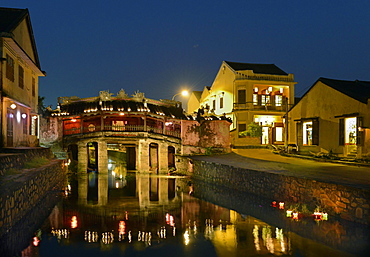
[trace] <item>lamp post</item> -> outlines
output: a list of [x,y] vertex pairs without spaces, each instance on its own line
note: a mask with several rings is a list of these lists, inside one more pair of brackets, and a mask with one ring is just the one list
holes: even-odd
[[176,96],[179,95],[181,95],[185,97],[189,95],[189,92],[186,90],[185,90],[181,91],[181,92],[176,94],[172,97],[172,101],[174,101]]

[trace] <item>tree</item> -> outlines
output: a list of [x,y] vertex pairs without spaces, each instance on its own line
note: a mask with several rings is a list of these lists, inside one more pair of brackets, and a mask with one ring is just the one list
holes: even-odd
[[258,124],[253,122],[249,124],[248,123],[247,130],[245,131],[239,132],[239,135],[242,136],[257,137],[261,137],[262,135],[262,126],[261,126]]

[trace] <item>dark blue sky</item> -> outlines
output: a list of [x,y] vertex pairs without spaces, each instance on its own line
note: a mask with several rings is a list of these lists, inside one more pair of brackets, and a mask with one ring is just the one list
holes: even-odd
[[169,99],[184,87],[194,90],[203,90],[204,86],[210,86],[223,60],[256,63],[273,63],[288,73],[293,73],[297,82],[296,95],[300,96],[320,77],[354,80],[370,80],[370,1],[366,0],[279,1],[217,0],[156,1],[90,0],[65,0],[61,1],[39,0],[1,0],[0,5],[4,7],[25,8],[29,9],[42,69],[48,73],[47,77],[40,79],[39,95],[46,97],[46,104],[52,104],[55,109],[58,96],[77,96],[82,97],[97,96],[100,90],[108,90],[115,95],[122,87],[130,96],[136,91],[144,92],[146,97],[154,99]]

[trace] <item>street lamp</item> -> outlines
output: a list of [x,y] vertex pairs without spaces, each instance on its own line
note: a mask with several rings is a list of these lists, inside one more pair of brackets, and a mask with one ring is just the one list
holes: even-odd
[[175,94],[172,98],[172,100],[173,102],[176,96],[181,94],[181,95],[185,97],[189,95],[189,94],[188,90],[183,90],[182,92]]

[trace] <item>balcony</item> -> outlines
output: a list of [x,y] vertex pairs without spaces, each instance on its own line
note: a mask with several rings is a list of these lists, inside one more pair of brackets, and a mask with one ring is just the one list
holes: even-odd
[[270,81],[289,82],[294,82],[294,78],[293,74],[283,75],[277,75],[259,74],[253,74],[255,73],[248,74],[237,72],[235,80],[255,80],[262,81],[262,80],[266,81]]
[[283,104],[283,105],[270,104],[262,105],[256,105],[252,102],[248,102],[244,103],[234,103],[233,106],[233,111],[263,111],[270,112],[268,111],[275,112],[285,112],[293,105],[288,104],[288,105]]
[[[85,124],[81,128],[76,126],[70,127],[64,126],[63,135],[66,136],[76,135],[91,134],[97,132],[115,132],[113,136],[126,136],[130,135],[126,132],[145,132],[164,135],[179,138],[181,137],[181,131],[177,129],[178,130],[173,130],[169,128],[163,129],[162,127],[158,127],[139,125],[126,125],[122,126],[110,125],[104,125],[103,129],[101,129],[101,126],[96,126],[92,124]],[[137,135],[133,133],[133,136]]]

